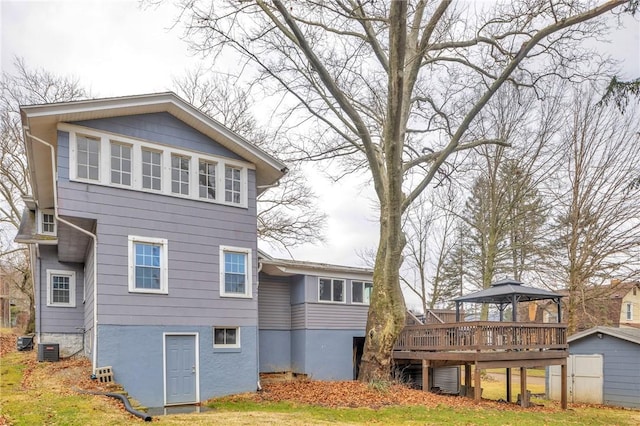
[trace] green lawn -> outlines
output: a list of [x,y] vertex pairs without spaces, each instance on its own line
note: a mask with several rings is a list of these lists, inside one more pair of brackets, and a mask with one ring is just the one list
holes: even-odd
[[[569,411],[558,410],[556,403],[548,403],[557,409],[496,409],[481,405],[469,408],[442,405],[435,408],[428,408],[416,406],[392,406],[379,409],[359,408],[341,408],[337,409],[281,402],[274,403],[243,401],[214,400],[208,404],[210,410],[199,414],[183,414],[157,417],[154,421],[161,424],[174,425],[289,425],[374,424],[434,425],[438,424],[457,425],[632,425],[640,424],[640,411],[573,406]],[[33,362],[34,353],[11,353],[1,358],[0,397],[1,414],[8,424],[23,425],[126,425],[142,421],[123,411],[118,404],[109,398],[76,394],[60,381],[59,375],[49,374],[50,364]],[[25,384],[25,374],[30,378]]]

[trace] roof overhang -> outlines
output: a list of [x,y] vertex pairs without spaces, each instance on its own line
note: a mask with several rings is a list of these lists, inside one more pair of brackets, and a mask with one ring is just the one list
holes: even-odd
[[34,196],[41,208],[49,208],[53,206],[51,156],[49,147],[30,138],[29,133],[47,142],[57,148],[57,127],[58,123],[162,112],[167,112],[255,165],[258,193],[263,188],[276,183],[287,171],[286,165],[186,102],[171,92],[50,104],[26,106],[20,107],[22,123],[25,130],[25,143],[31,176]]
[[587,337],[591,335],[598,334],[607,335],[632,342],[633,343],[640,344],[640,329],[597,326],[572,335],[567,338],[568,343]]
[[363,268],[346,266],[312,262],[291,260],[270,258],[261,258],[260,262],[262,265],[262,271],[268,275],[277,276],[307,275],[333,277],[351,279],[357,279],[369,281],[373,280],[373,270],[368,268]]

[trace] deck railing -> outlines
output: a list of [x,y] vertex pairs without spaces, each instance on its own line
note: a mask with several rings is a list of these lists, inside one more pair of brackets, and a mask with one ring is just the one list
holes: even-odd
[[463,351],[474,350],[478,351],[495,350],[538,350],[545,349],[562,350],[567,349],[567,324],[553,324],[476,321],[468,322],[406,326],[400,335],[394,349],[401,351]]

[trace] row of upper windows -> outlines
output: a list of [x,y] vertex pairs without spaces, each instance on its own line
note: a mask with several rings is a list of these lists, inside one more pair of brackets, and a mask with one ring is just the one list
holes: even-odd
[[[168,241],[165,239],[128,236],[128,290],[132,293],[145,293],[168,294]],[[220,246],[220,296],[228,297],[252,298],[251,256],[251,249]],[[47,305],[57,307],[76,307],[75,291],[76,287],[75,272],[71,271],[47,270]]]
[[230,205],[247,207],[247,165],[236,161],[192,152],[180,149],[161,146],[123,137],[106,135],[90,130],[68,125],[61,125],[61,129],[68,131],[70,140],[70,180],[80,181],[208,201]]
[[[318,278],[318,302],[339,303],[346,303],[345,290],[346,287],[344,279],[322,278]],[[372,282],[356,281],[351,281],[351,303],[356,304],[362,304],[369,305],[370,303],[373,286]]]

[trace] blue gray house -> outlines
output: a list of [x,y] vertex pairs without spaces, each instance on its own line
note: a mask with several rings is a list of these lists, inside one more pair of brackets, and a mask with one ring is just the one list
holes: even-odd
[[[286,172],[285,165],[170,93],[157,94],[21,107],[21,111],[33,196],[25,200],[27,206],[16,241],[29,244],[36,298],[36,326],[38,342],[59,343],[61,355],[84,354],[92,360],[93,369],[112,365],[116,380],[147,407],[199,402],[213,396],[255,390],[261,371],[291,370],[319,378],[352,378],[354,338],[363,336],[371,277],[370,271],[282,261],[257,256],[256,196],[278,181]],[[330,366],[332,359],[347,363]]]

